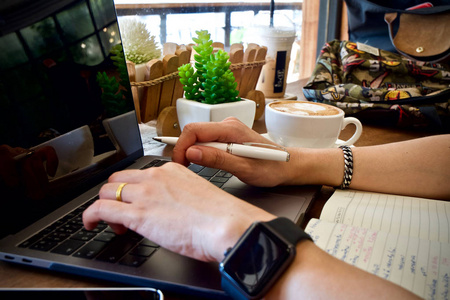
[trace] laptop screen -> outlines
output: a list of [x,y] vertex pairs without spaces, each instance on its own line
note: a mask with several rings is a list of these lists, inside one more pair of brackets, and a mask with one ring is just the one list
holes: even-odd
[[1,199],[0,222],[0,237],[16,232],[105,179],[112,171],[122,168],[143,154],[128,78],[125,61],[123,55],[113,0],[7,0],[0,3],[0,195]]

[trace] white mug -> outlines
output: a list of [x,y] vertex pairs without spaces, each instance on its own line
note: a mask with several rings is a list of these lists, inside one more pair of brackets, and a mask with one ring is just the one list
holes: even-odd
[[[352,145],[360,138],[362,131],[362,124],[357,118],[350,117],[345,118],[344,111],[334,106],[319,103],[304,101],[275,101],[266,105],[265,114],[265,120],[269,138],[276,143],[288,147],[321,148],[326,148],[337,147],[341,145]],[[355,132],[351,138],[346,141],[341,141],[338,139],[340,132],[349,124],[354,124],[356,128]]]

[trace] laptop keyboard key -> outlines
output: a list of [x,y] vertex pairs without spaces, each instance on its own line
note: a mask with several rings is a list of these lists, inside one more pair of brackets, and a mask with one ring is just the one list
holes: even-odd
[[212,181],[210,182],[220,188],[224,185],[224,183],[216,182],[212,182]]
[[148,257],[154,253],[157,249],[158,248],[148,246],[144,246],[140,245],[136,247],[130,252],[130,254],[138,256]]
[[205,168],[201,170],[198,174],[198,175],[207,177],[211,177],[215,175],[219,170],[219,169],[205,167]]
[[105,261],[113,263],[117,262],[120,259],[139,242],[142,238],[136,234],[129,231],[127,234],[118,236],[109,244],[107,249],[100,254],[97,258],[98,260]]
[[90,231],[81,230],[79,231],[73,235],[72,235],[71,239],[79,240],[81,241],[85,241],[85,242],[90,240],[98,234]]
[[211,179],[211,182],[223,183],[222,184],[228,181],[228,178],[220,177],[215,176],[215,177]]
[[19,245],[19,247],[23,248],[27,248],[29,247],[38,241],[44,236],[40,234],[36,234]]
[[31,246],[31,249],[42,251],[48,251],[57,245],[57,242],[46,240],[41,240]]
[[53,241],[59,243],[63,241],[69,237],[70,235],[71,234],[56,232],[54,232],[45,237],[45,240]]
[[[92,229],[91,232],[94,232],[99,233],[103,231],[104,229],[108,227],[109,226],[105,224],[101,224],[99,223],[96,228]],[[84,227],[83,230],[86,230]]]
[[76,257],[91,259],[98,255],[107,245],[107,243],[99,241],[94,240],[85,245],[85,246],[76,252],[73,256]]
[[160,161],[155,164],[154,163],[154,167],[159,167],[163,165],[165,165],[163,164],[170,162],[167,160],[162,160]]
[[145,238],[141,241],[140,245],[148,246],[157,248],[158,246],[159,248],[159,245],[150,240],[146,238]]
[[77,231],[83,227],[81,226],[70,224],[65,224],[57,229],[56,231],[61,233],[65,233],[72,234],[76,232]]
[[216,177],[231,178],[233,175],[231,173],[221,170],[216,174],[215,178]]
[[138,267],[148,259],[146,257],[136,256],[130,254],[128,255],[127,255],[119,262],[120,264],[132,267]]
[[149,163],[147,164],[143,167],[140,169],[146,169],[150,168],[154,166],[162,160],[154,159],[156,160],[153,160]]
[[111,242],[116,236],[116,234],[115,233],[107,232],[103,232],[99,234],[94,238],[94,240],[104,242]]
[[194,164],[192,164],[188,166],[188,170],[189,169],[195,173],[199,173],[203,168],[204,170],[204,167],[200,165]]
[[85,244],[84,242],[70,239],[63,242],[63,243],[53,249],[51,252],[54,253],[65,255],[70,255],[79,248]]

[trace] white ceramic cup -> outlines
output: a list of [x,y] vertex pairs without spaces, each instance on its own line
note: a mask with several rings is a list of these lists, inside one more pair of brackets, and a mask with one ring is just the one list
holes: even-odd
[[[344,111],[336,107],[320,103],[301,101],[275,101],[266,105],[265,114],[265,120],[269,138],[273,141],[281,145],[288,147],[321,148],[326,148],[337,147],[341,145],[352,145],[360,138],[362,131],[362,124],[358,119],[351,117],[344,118]],[[354,124],[356,128],[355,132],[351,138],[346,141],[341,141],[338,139],[340,132],[349,124]],[[274,108],[278,105],[278,109]]]

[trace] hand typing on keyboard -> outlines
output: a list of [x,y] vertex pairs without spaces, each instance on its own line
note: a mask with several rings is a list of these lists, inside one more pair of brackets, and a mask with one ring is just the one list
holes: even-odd
[[[271,214],[238,199],[217,187],[180,164],[169,162],[160,167],[143,170],[127,170],[116,173],[111,176],[108,183],[101,188],[98,200],[85,210],[83,217],[86,229],[90,230],[94,229],[99,221],[105,220],[116,233],[121,234],[125,233],[128,228],[148,238],[161,246],[178,253],[205,261],[218,261],[223,258],[223,254],[229,245],[233,245],[254,220],[269,220],[275,217]],[[128,183],[123,188],[121,194],[122,201],[116,201],[116,193],[120,183]],[[234,229],[229,231],[223,229]]]

